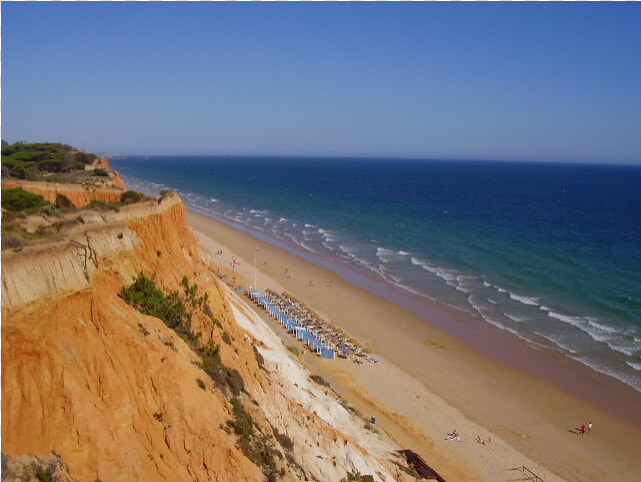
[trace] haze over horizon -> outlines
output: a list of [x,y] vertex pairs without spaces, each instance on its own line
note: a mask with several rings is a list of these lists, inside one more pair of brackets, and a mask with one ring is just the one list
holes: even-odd
[[2,139],[9,141],[59,141],[92,151],[158,155],[261,155],[523,160],[641,163],[641,5],[633,3],[476,4],[460,3],[302,3],[8,2],[2,4]]

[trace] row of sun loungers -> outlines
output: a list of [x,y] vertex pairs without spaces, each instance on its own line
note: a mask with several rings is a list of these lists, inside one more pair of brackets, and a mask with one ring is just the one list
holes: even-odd
[[281,298],[266,295],[255,289],[250,289],[247,293],[252,300],[262,307],[291,334],[297,339],[307,345],[309,349],[323,358],[335,358],[335,351],[326,341],[324,336],[312,320],[303,319],[292,307],[297,307],[293,304],[289,304]]
[[352,358],[355,363],[362,365],[364,361],[379,363],[379,361],[372,357],[341,331],[331,326],[303,304],[291,296],[284,293],[280,295],[270,290],[263,293],[251,288],[247,293],[250,298],[264,309],[290,333],[320,356],[326,358],[333,358],[337,356],[344,358]]

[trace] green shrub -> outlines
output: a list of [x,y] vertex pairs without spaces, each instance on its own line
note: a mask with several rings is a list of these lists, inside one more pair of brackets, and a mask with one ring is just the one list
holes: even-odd
[[105,201],[95,199],[91,201],[87,207],[90,209],[103,210],[109,210],[118,211],[119,209],[117,204],[105,202]]
[[136,191],[130,190],[122,193],[120,201],[123,204],[132,204],[137,203],[141,201],[145,198],[143,194]]
[[33,194],[20,188],[9,188],[7,189],[2,189],[1,194],[1,207],[10,211],[21,211],[41,207],[49,204],[42,195]]
[[55,205],[58,209],[64,210],[73,208],[75,207],[71,201],[68,197],[62,194],[58,193],[56,196]]
[[219,345],[210,340],[204,346],[200,341],[200,333],[195,335],[191,332],[192,306],[196,309],[203,309],[204,304],[199,301],[205,297],[199,297],[196,285],[190,286],[186,276],[181,284],[185,289],[185,301],[177,290],[166,295],[156,286],[154,278],[149,278],[141,272],[132,285],[122,289],[121,294],[125,302],[139,310],[141,313],[161,319],[168,327],[173,329],[202,359],[202,368],[219,389],[237,396],[245,390],[243,378],[237,370],[225,366],[220,358]]
[[38,171],[53,172],[67,172],[71,170],[84,170],[84,166],[96,158],[94,154],[78,151],[73,153],[74,147],[57,143],[33,143],[17,142],[11,145],[2,146],[2,164],[7,167],[10,175],[23,179],[31,179]]
[[61,216],[60,210],[55,206],[51,204],[47,204],[41,208],[40,213],[42,215],[52,217],[54,216],[59,217]]
[[222,340],[227,344],[230,345],[232,344],[232,339],[230,335],[225,331],[222,336]]
[[225,379],[226,383],[232,391],[233,394],[237,396],[240,395],[241,391],[244,391],[244,381],[242,377],[236,369],[225,367]]
[[201,356],[206,357],[214,357],[218,356],[220,346],[212,341],[213,340],[209,340],[208,344],[205,346],[200,348],[200,352]]
[[108,171],[104,169],[100,168],[95,168],[93,171],[93,175],[96,176],[108,177],[109,175]]
[[197,385],[203,390],[206,390],[206,385],[204,381],[200,378],[197,378],[196,381]]
[[289,451],[292,451],[294,447],[294,444],[290,437],[285,434],[280,434],[275,428],[274,430],[276,438],[280,444],[283,448]]
[[229,422],[228,425],[232,427],[235,433],[242,438],[249,438],[253,433],[253,429],[254,423],[252,418],[246,411],[242,403],[238,398],[234,397],[229,401],[232,403],[234,420]]
[[312,374],[309,378],[318,384],[322,386],[330,387],[329,386],[331,385],[326,381],[321,377],[322,376],[316,374]]
[[177,292],[173,292],[167,297],[162,291],[157,288],[153,277],[149,279],[141,272],[134,283],[129,288],[123,288],[121,293],[125,301],[129,304],[135,307],[144,314],[161,319],[169,327],[173,329],[183,324],[185,329],[190,328],[191,318],[186,309],[185,304],[180,298]]
[[19,235],[17,233],[11,232],[3,231],[0,240],[2,249],[15,248],[20,248],[26,244],[25,240]]
[[356,482],[374,482],[374,479],[372,475],[363,475],[357,470],[353,471],[355,472],[347,472],[347,474],[345,478],[341,479],[341,482],[353,481]]
[[288,344],[287,349],[296,356],[298,357],[300,352],[299,352],[298,348],[297,348],[293,346],[289,345]]
[[238,445],[245,456],[255,464],[262,468],[264,474],[268,480],[277,480],[276,475],[276,462],[273,455],[278,452],[272,449],[269,445],[270,439],[266,436],[262,436],[254,431],[255,424],[251,416],[246,410],[238,398],[232,398],[231,402],[233,409],[233,420],[227,422],[227,425],[232,428],[237,437]]
[[34,474],[36,479],[41,482],[54,482],[53,471],[51,468],[46,469],[42,467],[37,466],[35,469]]

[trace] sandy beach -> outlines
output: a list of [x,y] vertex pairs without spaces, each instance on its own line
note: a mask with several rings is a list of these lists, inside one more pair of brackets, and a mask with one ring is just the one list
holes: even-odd
[[[358,366],[345,359],[322,360],[307,352],[302,359],[331,383],[332,387],[360,410],[377,418],[377,425],[402,447],[415,450],[448,480],[524,480],[521,472],[510,470],[525,466],[544,480],[638,480],[641,476],[641,393],[559,355],[534,348],[508,334],[462,314],[396,292],[374,278],[368,279],[339,265],[325,264],[285,244],[276,246],[249,233],[190,210],[187,220],[197,236],[212,269],[233,277],[229,265],[232,255],[241,262],[235,270],[236,285],[291,293],[311,307],[314,311],[370,348],[381,363]],[[576,428],[591,421],[594,425],[592,433],[581,435]],[[446,434],[456,429],[462,442],[445,440]],[[475,442],[477,437],[490,442],[485,444]]]

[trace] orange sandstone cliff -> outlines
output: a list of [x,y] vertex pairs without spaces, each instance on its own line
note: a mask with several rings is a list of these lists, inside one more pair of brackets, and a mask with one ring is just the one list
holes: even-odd
[[[371,433],[362,434],[362,420],[354,420],[335,399],[313,386],[301,370],[239,298],[229,303],[234,295],[214,277],[200,257],[197,241],[185,222],[185,207],[177,195],[123,207],[117,212],[82,211],[76,216],[80,221],[52,242],[2,250],[2,454],[13,459],[26,456],[48,461],[53,455],[65,463],[64,480],[273,480],[276,472],[279,480],[340,480],[349,472],[371,473],[376,480],[394,480],[398,476],[391,448]],[[130,285],[140,272],[155,276],[156,284],[168,292],[178,288],[184,275],[208,294],[212,317],[196,316],[192,328],[201,333],[201,343],[210,340],[220,347],[220,360],[243,377],[244,389],[239,399],[252,417],[258,433],[268,440],[277,464],[271,475],[244,453],[229,426],[234,410],[229,397],[201,368],[200,357],[161,320],[141,313],[121,299],[121,288]],[[67,196],[76,201],[85,195],[77,185],[78,197]]]
[[95,168],[99,168],[107,170],[108,177],[97,179],[95,183],[83,185],[66,183],[46,182],[38,182],[19,180],[2,180],[2,189],[19,187],[30,192],[43,196],[50,203],[55,204],[57,194],[65,195],[76,207],[84,207],[94,200],[109,202],[119,202],[122,194],[126,188],[124,182],[117,171],[110,170],[108,161],[103,157],[98,159],[92,164],[87,166],[87,170],[91,170]]

